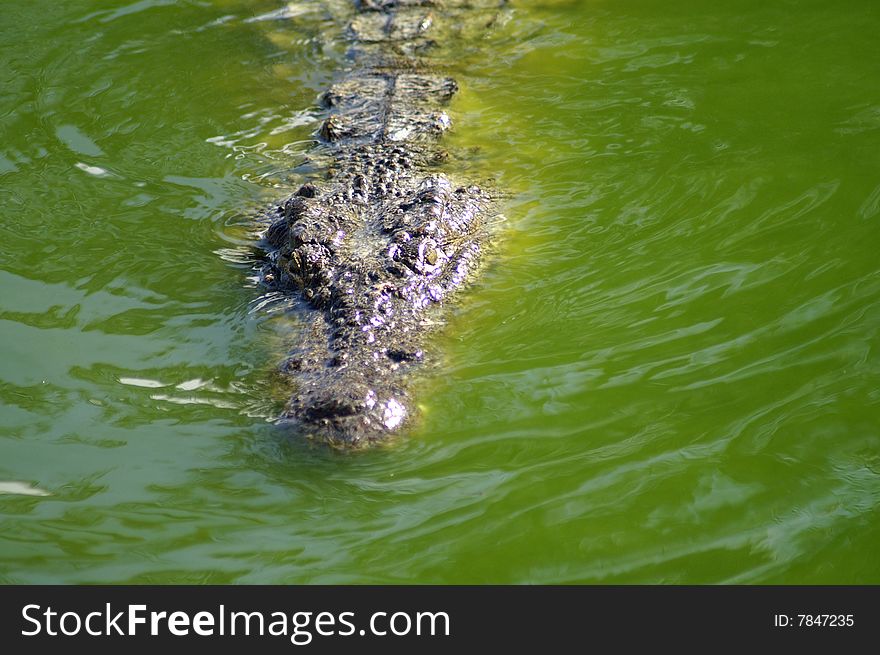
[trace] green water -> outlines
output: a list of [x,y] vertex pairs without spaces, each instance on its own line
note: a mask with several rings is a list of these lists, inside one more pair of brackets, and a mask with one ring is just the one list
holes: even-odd
[[880,47],[880,8],[874,0],[706,0],[519,1],[487,39],[445,50],[463,87],[451,110],[457,126],[449,147],[467,153],[470,170],[510,191],[502,242],[476,287],[459,303],[439,344],[445,359],[419,395],[424,417],[415,433],[389,448],[347,457],[291,443],[270,424],[278,394],[270,372],[296,334],[279,297],[265,294],[252,279],[253,208],[284,193],[317,125],[313,103],[345,56],[315,2],[293,2],[293,21],[253,20],[284,6],[271,0],[182,1],[5,0],[0,9],[0,522],[0,579],[4,582],[427,583],[880,583]]

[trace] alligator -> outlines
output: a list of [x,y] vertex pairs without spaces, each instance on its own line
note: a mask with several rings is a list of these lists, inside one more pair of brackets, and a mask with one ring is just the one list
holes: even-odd
[[326,116],[316,134],[315,159],[322,162],[319,176],[306,182],[287,199],[273,207],[261,244],[267,255],[260,275],[263,285],[295,295],[302,310],[303,326],[296,344],[279,369],[292,382],[293,392],[278,421],[310,439],[347,449],[382,442],[408,424],[414,413],[409,391],[415,370],[426,365],[428,337],[441,326],[444,301],[473,277],[497,216],[494,193],[442,170],[448,156],[438,139],[452,124],[444,108],[459,88],[454,79],[439,72],[429,53],[436,46],[435,33],[462,35],[462,26],[484,30],[490,28],[505,0],[357,0],[348,8],[349,65],[319,99]]

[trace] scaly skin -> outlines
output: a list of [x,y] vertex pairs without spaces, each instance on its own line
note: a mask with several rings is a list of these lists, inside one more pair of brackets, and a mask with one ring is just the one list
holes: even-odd
[[477,186],[453,180],[439,169],[446,156],[436,141],[451,123],[443,108],[458,88],[453,78],[425,72],[433,27],[486,16],[486,7],[498,6],[498,1],[359,0],[348,31],[354,51],[354,65],[321,98],[329,114],[319,130],[319,153],[329,162],[325,181],[307,183],[275,210],[277,215],[263,238],[269,258],[262,275],[265,285],[298,293],[303,298],[305,327],[281,371],[292,378],[295,389],[281,420],[306,437],[345,448],[376,443],[405,426],[413,414],[407,386],[415,369],[424,364],[426,340],[442,321],[438,312],[443,300],[470,280],[489,232],[485,226],[493,211],[489,196]]

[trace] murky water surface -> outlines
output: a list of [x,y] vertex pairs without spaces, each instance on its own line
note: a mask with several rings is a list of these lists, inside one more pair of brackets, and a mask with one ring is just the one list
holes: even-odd
[[430,583],[880,582],[880,48],[880,6],[871,0],[730,0],[518,1],[483,41],[447,46],[446,57],[463,90],[451,108],[457,131],[448,142],[476,175],[510,191],[504,237],[479,283],[459,304],[441,341],[444,360],[421,392],[424,420],[406,440],[378,451],[344,457],[290,443],[269,423],[281,394],[270,372],[296,334],[280,298],[265,294],[252,279],[253,210],[289,189],[316,126],[315,100],[345,56],[318,2],[233,1],[12,0],[0,9],[0,576],[3,582]]

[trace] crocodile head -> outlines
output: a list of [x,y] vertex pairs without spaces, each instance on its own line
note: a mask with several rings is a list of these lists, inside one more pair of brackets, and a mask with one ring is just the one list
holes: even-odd
[[269,227],[265,238],[275,249],[263,279],[271,276],[273,286],[297,290],[308,307],[321,317],[312,316],[311,331],[304,335],[285,367],[298,386],[283,416],[324,441],[352,444],[374,441],[399,428],[408,420],[407,371],[422,360],[424,337],[440,320],[433,309],[467,280],[479,257],[482,215],[489,198],[476,186],[455,186],[445,174],[425,174],[415,154],[403,145],[372,145],[353,148],[330,184],[305,186],[279,209],[281,217]]

